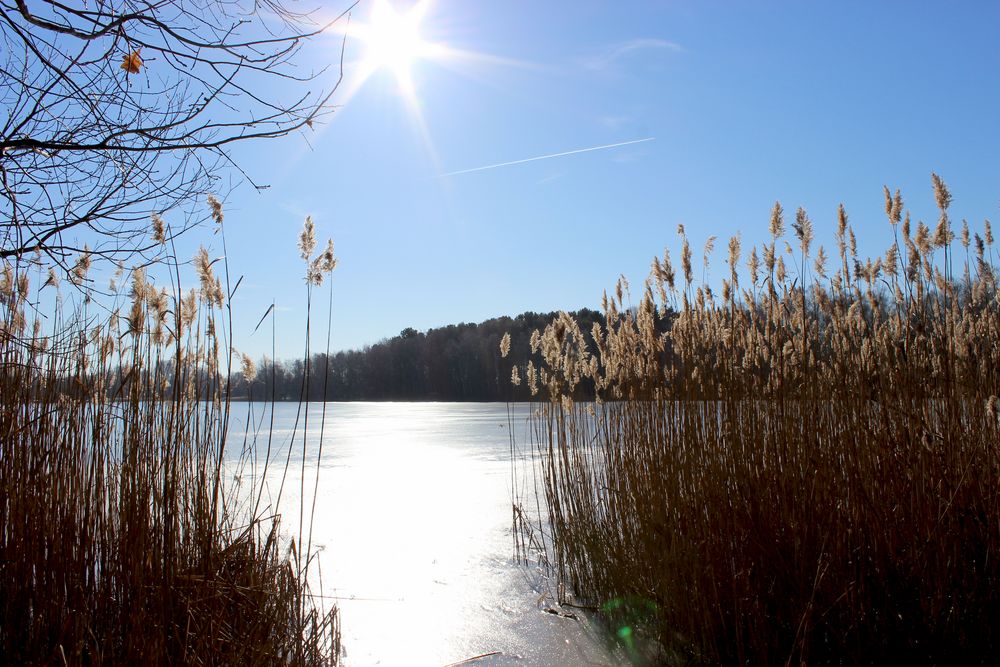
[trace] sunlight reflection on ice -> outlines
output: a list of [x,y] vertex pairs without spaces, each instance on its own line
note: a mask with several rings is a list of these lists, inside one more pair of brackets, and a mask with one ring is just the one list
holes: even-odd
[[[529,582],[527,572],[512,565],[509,446],[506,406],[494,404],[328,404],[312,543],[319,550],[324,595],[334,596],[340,608],[347,665],[443,665],[497,650],[501,654],[474,664],[612,665],[623,662],[609,654],[586,624],[541,612],[538,600],[545,592],[539,581]],[[268,475],[272,495],[276,491],[296,413],[296,405],[282,404],[276,410],[272,467]],[[302,449],[298,435],[281,505],[285,531],[297,532]],[[305,506],[308,513],[316,471],[316,448],[319,442],[321,406],[313,406],[309,416]],[[235,405],[230,440],[234,453],[242,442],[247,406]],[[523,430],[525,411],[518,411],[514,426]],[[257,419],[264,405],[254,405]]]

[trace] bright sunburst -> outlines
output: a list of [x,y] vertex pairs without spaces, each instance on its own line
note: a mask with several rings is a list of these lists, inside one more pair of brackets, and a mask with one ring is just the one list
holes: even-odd
[[352,32],[366,45],[362,65],[361,80],[365,80],[377,71],[383,69],[391,70],[401,91],[408,96],[414,95],[411,67],[417,61],[436,57],[441,48],[425,40],[421,35],[421,24],[429,5],[428,0],[422,0],[406,11],[398,11],[386,0],[375,0],[369,23],[354,27]]
[[438,173],[441,169],[424,117],[413,74],[420,62],[431,62],[468,74],[467,65],[473,63],[510,66],[523,64],[513,60],[495,57],[454,47],[446,41],[440,41],[440,25],[425,25],[425,19],[430,23],[433,0],[418,0],[404,4],[390,0],[373,0],[369,14],[359,22],[336,22],[333,30],[341,35],[343,40],[340,44],[342,58],[347,44],[352,55],[346,66],[345,78],[346,88],[339,96],[341,105],[346,105],[376,73],[383,72],[391,75]]

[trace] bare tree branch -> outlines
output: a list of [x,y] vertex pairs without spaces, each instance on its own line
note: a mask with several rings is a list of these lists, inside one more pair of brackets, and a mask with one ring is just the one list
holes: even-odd
[[[343,58],[325,90],[309,88],[321,84],[328,70],[301,71],[301,47],[347,16],[356,3],[322,26],[311,15],[292,12],[278,0],[0,0],[0,159],[0,258],[18,257],[37,250],[64,267],[77,247],[64,235],[75,228],[86,228],[100,237],[91,253],[115,259],[149,249],[149,215],[180,208],[216,189],[221,172],[236,166],[227,151],[235,142],[284,136],[307,127],[332,110],[331,99],[343,76]],[[183,228],[195,222],[186,216]]]

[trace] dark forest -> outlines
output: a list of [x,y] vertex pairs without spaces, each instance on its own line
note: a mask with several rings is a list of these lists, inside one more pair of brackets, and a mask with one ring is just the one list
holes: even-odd
[[[529,340],[533,331],[544,329],[558,313],[525,312],[515,317],[497,317],[478,323],[464,323],[429,329],[425,333],[408,327],[398,335],[359,350],[344,351],[329,355],[318,353],[310,357],[307,400],[362,401],[497,401],[526,400],[531,396],[525,385],[514,387],[511,382],[511,371],[514,364],[524,367],[531,355]],[[256,377],[249,387],[241,375],[234,376],[233,398],[237,400],[299,400],[304,390],[305,360],[273,361],[265,359],[258,362]],[[586,332],[597,322],[604,326],[604,315],[594,310],[582,309],[571,314]],[[505,358],[501,357],[499,346],[505,332],[511,335],[510,354]]]

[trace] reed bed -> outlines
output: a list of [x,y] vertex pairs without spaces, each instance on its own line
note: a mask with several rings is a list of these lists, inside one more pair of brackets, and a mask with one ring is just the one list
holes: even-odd
[[[182,292],[175,264],[168,288],[155,287],[143,267],[129,271],[128,285],[114,286],[99,299],[89,278],[90,258],[85,252],[68,273],[80,305],[70,311],[59,296],[52,312],[40,313],[45,291],[59,291],[57,272],[5,263],[0,281],[0,653],[7,664],[68,665],[167,664],[311,665],[334,664],[340,651],[337,609],[325,609],[309,591],[309,551],[288,541],[271,507],[241,511],[224,458],[229,412],[228,286],[213,274],[213,264],[203,249],[194,260],[201,288]],[[154,219],[154,236],[166,244],[163,221]],[[216,222],[221,225],[221,207],[212,199]]]
[[[729,241],[728,271],[719,295],[694,281],[693,252],[682,227],[679,272],[667,254],[655,260],[637,307],[631,308],[624,278],[604,304],[607,325],[585,333],[566,315],[531,338],[538,362],[515,371],[515,378],[549,399],[534,417],[536,468],[546,501],[543,522],[532,524],[515,508],[522,554],[551,561],[565,598],[600,611],[635,658],[668,664],[996,664],[1000,659],[1000,311],[989,221],[976,233],[949,220],[950,193],[936,175],[937,227],[911,223],[899,193],[885,190],[885,209],[892,240],[883,256],[861,260],[844,207],[839,208],[833,264],[821,247],[814,254],[812,222],[800,208],[786,243],[784,210],[775,204],[768,240],[743,263],[740,238]],[[573,400],[587,381],[596,387],[596,402]],[[710,238],[702,255],[706,268],[716,239]]]

